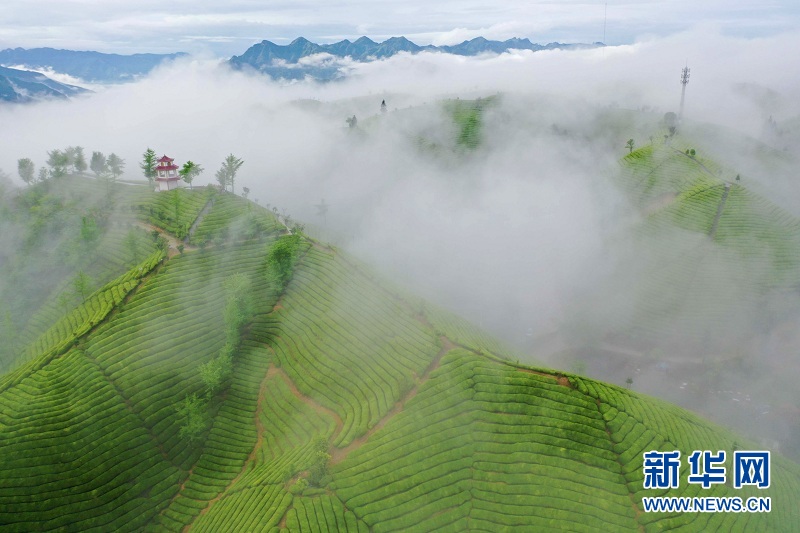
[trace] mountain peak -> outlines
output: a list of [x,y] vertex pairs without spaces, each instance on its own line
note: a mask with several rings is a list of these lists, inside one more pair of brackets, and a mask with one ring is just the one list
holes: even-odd
[[[287,45],[278,45],[265,41],[250,48],[241,55],[232,57],[229,63],[235,68],[241,68],[246,65],[276,78],[302,79],[308,76],[323,80],[337,77],[338,69],[329,66],[327,70],[311,67],[307,70],[292,67],[288,71],[285,64],[296,64],[301,58],[324,52],[339,58],[349,57],[355,61],[362,62],[388,58],[400,53],[416,54],[424,51],[441,52],[465,56],[473,56],[486,53],[500,54],[512,49],[541,50],[546,48],[538,44],[533,44],[526,38],[513,38],[503,42],[490,40],[480,36],[453,46],[418,45],[403,36],[393,36],[379,44],[366,36],[362,36],[352,42],[348,38],[332,44],[318,44],[300,36]],[[557,45],[558,47],[570,48],[598,46],[597,45]],[[557,46],[551,44],[546,47],[551,48]]]

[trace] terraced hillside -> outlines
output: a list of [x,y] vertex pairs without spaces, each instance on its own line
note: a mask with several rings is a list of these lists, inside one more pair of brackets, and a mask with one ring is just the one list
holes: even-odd
[[[64,318],[71,327],[53,326],[40,353],[0,381],[0,528],[4,531],[428,531],[501,530],[644,531],[792,531],[800,522],[800,467],[773,454],[771,487],[761,490],[718,485],[706,490],[687,483],[684,467],[679,488],[669,495],[771,496],[772,513],[644,513],[641,497],[664,492],[642,489],[642,453],[652,450],[752,450],[755,445],[678,408],[636,393],[570,374],[520,365],[508,359],[501,345],[463,321],[397,291],[345,253],[304,237],[292,238],[268,211],[223,193],[208,209],[195,230],[205,245],[134,267],[114,285],[91,295],[83,309]],[[215,382],[212,370],[228,355],[231,369]],[[259,221],[259,232],[238,231],[250,220]]]
[[593,326],[614,343],[623,343],[645,353],[668,342],[675,351],[712,355],[735,354],[756,333],[765,331],[781,316],[793,316],[800,308],[790,303],[783,295],[796,293],[800,276],[800,220],[748,188],[748,179],[697,152],[690,156],[690,142],[677,136],[669,144],[658,141],[634,151],[622,160],[619,183],[641,215],[641,222],[629,232],[607,243],[611,254],[626,258],[616,277],[597,287],[597,303],[610,308],[620,300],[620,287],[628,287],[629,301],[620,304],[625,310],[608,323]]

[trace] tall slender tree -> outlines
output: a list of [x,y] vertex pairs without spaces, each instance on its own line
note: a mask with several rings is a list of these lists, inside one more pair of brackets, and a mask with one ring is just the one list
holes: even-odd
[[18,160],[18,172],[21,178],[26,184],[30,185],[34,180],[35,165],[33,161],[28,158],[23,158]]
[[107,171],[108,167],[106,158],[103,153],[98,151],[94,151],[90,160],[90,168],[95,175],[99,177],[103,173]]
[[76,172],[78,173],[82,173],[86,171],[88,167],[84,154],[84,149],[80,146],[75,146],[74,149],[74,161],[73,165]]
[[118,178],[123,172],[125,165],[125,161],[114,153],[111,153],[107,159],[107,164],[109,169],[111,173],[114,178]]
[[230,184],[231,188],[231,192],[235,192],[235,178],[239,168],[243,165],[244,161],[230,153],[224,160],[220,169],[217,173],[216,177],[223,187],[223,189],[227,189],[227,184]]
[[152,149],[148,147],[146,151],[143,155],[142,163],[140,163],[140,167],[143,171],[144,175],[148,180],[151,186],[153,186],[156,175],[156,153]]
[[47,165],[51,167],[50,175],[55,178],[59,178],[66,175],[67,167],[69,164],[69,156],[65,153],[58,149],[48,152],[48,156]]
[[184,164],[179,173],[183,180],[190,185],[190,190],[192,190],[192,183],[195,178],[205,170],[200,165],[193,162],[190,160]]

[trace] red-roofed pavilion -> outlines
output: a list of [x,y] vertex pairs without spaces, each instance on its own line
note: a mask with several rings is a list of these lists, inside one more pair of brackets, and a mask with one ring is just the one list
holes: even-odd
[[180,177],[178,173],[178,166],[172,163],[174,160],[164,155],[158,160],[158,164],[155,169],[156,173],[157,191],[166,191],[178,188]]

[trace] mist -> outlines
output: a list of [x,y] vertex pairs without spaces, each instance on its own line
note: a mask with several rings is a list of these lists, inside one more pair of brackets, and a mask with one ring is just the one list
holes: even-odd
[[[206,168],[193,186],[210,183],[223,158],[231,152],[245,161],[235,184],[237,193],[248,186],[251,199],[275,207],[306,223],[310,234],[334,242],[431,301],[458,312],[506,341],[528,361],[568,370],[576,369],[618,384],[633,376],[634,388],[680,402],[722,422],[745,427],[750,412],[738,414],[721,392],[710,398],[706,384],[686,380],[698,365],[708,370],[717,356],[738,346],[744,363],[714,385],[743,381],[749,395],[770,394],[754,410],[762,412],[778,404],[799,405],[798,393],[767,386],[778,374],[797,378],[800,368],[785,355],[797,353],[799,338],[781,332],[800,321],[797,307],[776,293],[757,300],[730,290],[741,277],[751,275],[753,266],[716,250],[704,255],[698,275],[707,282],[706,299],[687,300],[669,334],[644,351],[676,358],[670,370],[597,344],[610,329],[620,330],[635,320],[637,290],[666,256],[688,253],[705,244],[701,236],[677,232],[659,247],[633,238],[642,217],[612,181],[629,137],[642,146],[660,126],[664,113],[679,108],[681,69],[688,63],[693,73],[686,93],[686,135],[702,138],[704,152],[747,176],[747,186],[800,217],[800,197],[790,178],[797,163],[800,72],[785,65],[787,55],[800,48],[800,36],[791,34],[757,40],[722,36],[709,27],[690,32],[623,46],[577,51],[514,52],[473,58],[434,54],[406,55],[369,63],[339,62],[348,78],[335,83],[285,83],[233,70],[213,59],[187,59],[158,70],[138,83],[111,87],[75,101],[0,107],[0,167],[12,176],[18,158],[29,157],[42,167],[50,150],[78,144],[88,151],[114,152],[126,160],[125,179],[142,179],[137,165],[147,146],[182,163],[190,159]],[[492,99],[484,113],[480,147],[467,151],[454,143],[457,133],[442,102],[477,98]],[[800,449],[775,421],[762,428],[785,449]],[[764,125],[770,116],[786,131],[780,140],[763,136]],[[700,340],[696,344],[680,338],[690,325]],[[345,119],[355,114],[360,122],[356,132],[346,128]],[[776,319],[753,324],[769,308]],[[323,217],[315,206],[323,200],[330,208]],[[378,109],[385,98],[389,112],[382,116]],[[722,317],[719,310],[732,306],[734,313]]]

